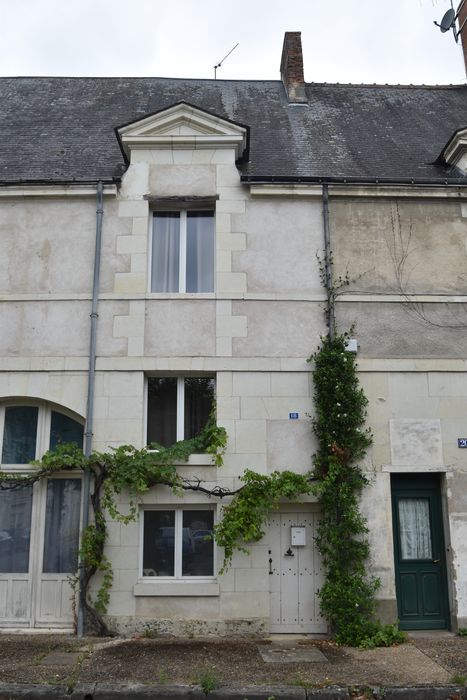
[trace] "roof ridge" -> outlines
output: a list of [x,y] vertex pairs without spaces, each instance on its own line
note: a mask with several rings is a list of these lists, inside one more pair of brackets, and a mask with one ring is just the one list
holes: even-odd
[[[88,76],[74,76],[35,75],[13,76],[0,76],[0,80],[44,80],[59,81],[63,80],[72,81],[92,81],[96,80],[113,81],[157,81],[198,83],[229,84],[281,84],[281,79],[226,79],[178,77],[174,78],[165,76],[102,76],[98,75]],[[411,90],[416,89],[439,90],[463,88],[467,87],[467,81],[463,83],[436,84],[412,83],[355,83],[339,82],[313,81],[304,83],[308,87],[346,88],[403,89]]]
[[307,82],[305,86],[316,87],[332,87],[355,88],[368,88],[385,89],[389,88],[406,89],[441,89],[462,88],[467,87],[467,82],[455,84],[406,84],[384,83],[345,83],[311,82]]

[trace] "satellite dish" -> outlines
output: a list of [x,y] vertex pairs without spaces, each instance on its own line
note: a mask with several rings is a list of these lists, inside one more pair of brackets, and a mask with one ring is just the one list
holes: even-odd
[[441,32],[444,33],[450,30],[454,26],[455,22],[456,14],[455,10],[451,7],[444,15],[439,25]]

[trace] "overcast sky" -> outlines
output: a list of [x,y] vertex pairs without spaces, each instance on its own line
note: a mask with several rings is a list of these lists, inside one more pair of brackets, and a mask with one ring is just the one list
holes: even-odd
[[442,35],[435,24],[451,6],[447,0],[0,0],[0,75],[49,75],[158,76],[212,78],[214,65],[238,42],[238,46],[218,71],[218,79],[277,79],[284,31],[301,31],[304,52],[305,78],[308,82],[444,83],[465,83],[465,74],[460,43],[456,44],[451,32]]

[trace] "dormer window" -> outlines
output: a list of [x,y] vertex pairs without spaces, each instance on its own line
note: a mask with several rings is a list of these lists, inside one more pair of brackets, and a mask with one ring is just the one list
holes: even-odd
[[443,163],[451,166],[457,169],[460,175],[467,175],[467,128],[461,128],[453,134],[444,148],[439,158]]
[[209,293],[214,291],[214,212],[207,210],[183,210],[179,211],[169,211],[155,212],[153,217],[151,291],[166,293]]

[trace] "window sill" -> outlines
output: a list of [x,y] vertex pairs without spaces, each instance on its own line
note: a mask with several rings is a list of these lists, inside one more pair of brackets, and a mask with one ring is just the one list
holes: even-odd
[[[173,462],[177,466],[196,467],[198,466],[211,467],[215,467],[214,456],[210,454],[206,453],[194,453],[189,456],[188,461],[184,462]],[[148,450],[149,453],[153,452],[157,452],[157,450]]]
[[215,466],[214,459],[213,455],[206,453],[195,453],[190,455],[187,462],[176,463],[185,466]]
[[133,593],[136,597],[159,596],[199,596],[210,597],[219,596],[220,592],[218,583],[213,581],[208,582],[194,581],[149,581],[145,581],[136,583],[133,588]]
[[147,299],[170,300],[203,299],[212,300],[216,298],[215,292],[174,292],[170,293],[162,292],[148,292],[146,296]]

